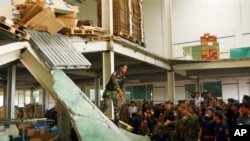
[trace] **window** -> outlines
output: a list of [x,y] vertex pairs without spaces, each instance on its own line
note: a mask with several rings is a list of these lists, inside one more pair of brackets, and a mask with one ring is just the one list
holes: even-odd
[[203,91],[202,96],[203,94],[204,98],[209,91],[212,95],[212,97],[222,97],[222,91],[221,82],[219,81],[215,81],[217,82],[203,82],[202,86],[203,90],[202,93]]
[[190,97],[194,96],[195,92],[195,84],[185,84],[185,98],[187,99],[188,98],[192,98]]
[[125,90],[126,100],[129,101],[134,100],[136,101],[145,99],[149,100],[153,100],[153,95],[152,90],[153,92],[153,86],[151,85],[141,85],[139,86],[127,86]]

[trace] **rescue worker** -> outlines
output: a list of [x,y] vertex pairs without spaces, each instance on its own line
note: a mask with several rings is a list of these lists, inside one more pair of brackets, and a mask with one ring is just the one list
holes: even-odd
[[240,109],[239,112],[240,110],[240,115],[237,121],[237,124],[242,125],[250,125],[250,111],[249,113],[250,109],[250,103],[243,103],[240,105]]
[[170,121],[171,120],[166,120],[164,124],[165,126],[174,125],[178,125],[179,131],[180,131],[179,134],[179,138],[180,136],[179,140],[184,141],[193,141],[193,137],[191,136],[193,136],[195,131],[194,132],[195,122],[192,116],[188,111],[188,108],[187,107],[183,107],[180,109],[181,115],[182,113],[182,118],[178,120]]
[[[169,120],[173,121],[178,119],[178,116],[176,111],[174,111],[173,102],[169,101],[167,101],[164,106],[164,110],[163,115],[164,120],[162,121],[166,122],[164,121]],[[174,136],[175,132],[176,134],[175,125],[170,125],[166,127],[166,131],[169,137],[169,141],[173,141],[175,140],[174,138],[175,134]]]
[[250,103],[250,96],[248,95],[244,95],[242,99],[242,103]]
[[223,117],[223,113],[219,110],[217,110],[214,115],[213,118],[213,119],[216,123],[215,128],[215,141],[230,141],[229,132],[229,131],[228,127],[226,123],[222,121]]
[[111,101],[113,101],[114,109],[114,122],[118,127],[119,125],[120,116],[120,112],[119,105],[120,101],[124,101],[124,95],[125,91],[124,89],[125,77],[126,79],[125,74],[127,71],[127,65],[125,64],[121,64],[119,67],[119,71],[116,71],[111,74],[111,77],[109,81],[106,85],[105,92],[104,90],[103,97],[104,101],[102,109],[102,112],[106,115],[107,115],[107,111],[109,107]]
[[215,127],[215,122],[213,121],[213,117],[215,110],[213,107],[206,107],[205,114],[204,118],[203,116],[200,124],[200,129],[198,137],[198,141],[214,141],[215,137],[215,133],[214,129]]

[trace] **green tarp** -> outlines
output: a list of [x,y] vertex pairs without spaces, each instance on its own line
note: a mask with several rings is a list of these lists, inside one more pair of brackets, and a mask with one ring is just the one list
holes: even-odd
[[136,135],[119,128],[99,110],[83,92],[74,83],[63,71],[59,70],[54,70],[52,73],[54,81],[53,89],[57,95],[58,99],[63,106],[66,111],[68,111],[71,116],[72,122],[77,133],[81,141],[118,141],[150,141],[149,136],[144,136]]

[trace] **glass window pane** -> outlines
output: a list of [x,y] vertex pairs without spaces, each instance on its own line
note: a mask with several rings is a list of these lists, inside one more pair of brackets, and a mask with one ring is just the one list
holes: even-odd
[[144,86],[134,86],[133,89],[133,99],[146,99],[146,87]]
[[221,82],[219,81],[215,82],[203,82],[203,95],[206,96],[206,93],[209,92],[212,94],[212,97],[222,97],[222,93]]

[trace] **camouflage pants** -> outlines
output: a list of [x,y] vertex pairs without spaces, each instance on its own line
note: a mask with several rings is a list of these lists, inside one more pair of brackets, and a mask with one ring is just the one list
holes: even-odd
[[106,115],[107,115],[107,112],[110,107],[111,100],[112,102],[113,100],[114,112],[114,120],[120,120],[120,111],[119,102],[119,98],[120,98],[118,93],[115,91],[109,91],[105,90],[103,94],[103,98],[104,100],[102,108],[102,112]]

